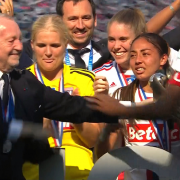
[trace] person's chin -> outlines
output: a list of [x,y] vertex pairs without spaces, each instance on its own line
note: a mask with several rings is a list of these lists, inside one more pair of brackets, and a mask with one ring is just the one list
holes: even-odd
[[19,65],[19,60],[16,60],[12,61],[10,64],[9,62],[10,67],[15,68]]

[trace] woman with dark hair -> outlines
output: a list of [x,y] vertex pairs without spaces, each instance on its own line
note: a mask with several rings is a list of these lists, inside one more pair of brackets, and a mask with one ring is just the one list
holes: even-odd
[[[162,70],[166,73],[168,69],[169,65],[167,60],[168,58],[168,47],[166,41],[157,34],[150,33],[146,33],[140,35],[133,40],[130,51],[130,65],[132,70],[136,77],[136,79],[128,86],[117,89],[113,96],[120,101],[129,101],[137,103],[143,101],[147,99],[153,98],[153,92],[149,82],[150,77],[158,70]],[[151,120],[134,119],[132,120],[127,120],[121,121],[120,126],[108,126],[104,129],[106,136],[108,131],[112,131],[110,132],[108,137],[109,141],[103,142],[106,144],[99,143],[97,147],[106,147],[106,152],[107,152],[115,148],[121,147],[120,140],[124,137],[125,142],[125,146],[152,146],[161,148],[179,156],[180,145],[179,134],[179,129],[176,123],[173,124],[173,128],[171,130],[168,126],[167,121],[159,120],[155,121]],[[132,180],[143,179],[153,179],[156,175],[149,171],[133,169],[133,170],[125,173],[124,179],[127,180],[134,179]],[[105,151],[105,149],[102,150]]]

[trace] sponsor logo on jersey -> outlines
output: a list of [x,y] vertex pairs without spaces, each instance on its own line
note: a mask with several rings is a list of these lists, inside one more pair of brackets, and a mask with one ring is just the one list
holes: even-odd
[[110,86],[110,88],[115,87],[116,86],[115,82],[112,82]]
[[179,82],[180,82],[180,73],[175,73],[173,78],[175,78],[173,79]]
[[[131,127],[130,124],[127,124],[127,128],[129,137],[128,136],[128,141],[132,143],[134,142],[139,143],[137,142],[147,143],[154,142],[158,142],[158,141],[155,135],[155,131],[154,133],[153,130],[150,124],[137,124],[137,127]],[[179,141],[179,128],[176,123],[174,126],[174,129],[170,131],[170,135],[171,141]],[[162,133],[163,130],[163,124],[158,124],[159,128]]]

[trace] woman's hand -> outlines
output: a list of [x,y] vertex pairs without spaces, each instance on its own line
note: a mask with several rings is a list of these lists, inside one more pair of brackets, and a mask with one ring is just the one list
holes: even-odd
[[13,17],[14,13],[13,5],[13,1],[11,0],[0,0],[0,5],[1,3],[0,8],[1,13],[6,14]]
[[72,95],[73,96],[80,96],[79,89],[77,88],[73,90]]
[[109,84],[106,78],[107,77],[101,76],[96,76],[95,79],[93,86],[95,94],[96,93],[101,93],[108,94],[109,90]]
[[46,118],[43,118],[43,129],[49,130],[48,131],[50,136],[54,136],[54,130],[52,126],[51,120]]

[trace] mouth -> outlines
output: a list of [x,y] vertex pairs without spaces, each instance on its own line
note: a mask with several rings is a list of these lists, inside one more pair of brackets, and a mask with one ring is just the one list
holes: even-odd
[[84,37],[85,36],[87,31],[80,32],[78,31],[73,33],[76,35],[74,36],[80,37]]
[[135,69],[137,73],[138,74],[140,74],[144,73],[145,69],[145,68],[140,67]]
[[52,63],[53,61],[53,59],[43,59],[44,62],[48,63]]
[[20,56],[20,54],[9,54],[12,56]]
[[120,57],[124,56],[126,53],[127,52],[113,52],[113,53],[117,58]]

